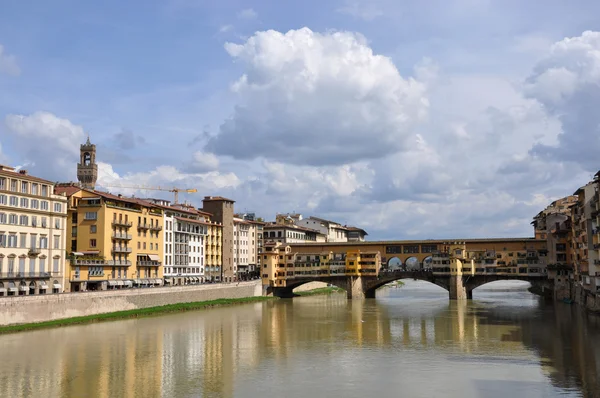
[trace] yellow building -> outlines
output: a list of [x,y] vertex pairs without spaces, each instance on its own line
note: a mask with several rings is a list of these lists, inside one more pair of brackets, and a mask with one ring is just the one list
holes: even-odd
[[163,266],[162,262],[164,246],[163,230],[163,209],[148,202],[132,198],[127,198],[93,190],[80,188],[74,184],[57,186],[57,192],[64,192],[68,197],[68,230],[70,235],[67,247],[67,251],[71,259],[69,278],[72,291],[101,290],[161,285],[163,276]]
[[223,231],[222,224],[215,222],[207,224],[208,232],[205,244],[205,280],[211,282],[220,282],[222,277],[222,251]]

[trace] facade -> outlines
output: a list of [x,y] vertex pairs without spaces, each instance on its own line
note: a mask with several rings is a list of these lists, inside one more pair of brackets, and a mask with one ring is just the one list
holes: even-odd
[[600,186],[600,171],[592,181],[577,190],[575,194],[578,198],[577,203],[571,207],[572,227],[572,240],[571,244],[572,248],[571,258],[574,269],[574,276],[575,282],[582,286],[584,290],[596,293],[600,293],[600,260],[599,251],[600,247],[598,235],[600,231],[598,228],[599,223],[598,216],[599,215],[598,198]]
[[238,280],[246,280],[249,278],[250,266],[256,266],[256,248],[253,244],[254,240],[252,238],[256,235],[255,226],[249,221],[240,218],[234,217],[233,259],[234,263],[234,271]]
[[69,274],[71,291],[103,290],[158,285],[162,285],[163,273],[162,259],[164,246],[163,233],[163,209],[145,201],[97,191],[84,189],[72,184],[61,184],[56,191],[65,193],[69,197],[68,218],[68,229],[70,236],[67,252],[71,257],[71,268]]
[[163,214],[164,266],[164,274],[165,284],[176,285],[203,283],[205,279],[205,248],[210,222],[208,213],[199,211],[192,206],[182,205],[173,205],[168,201],[156,199],[145,199],[163,210]]
[[212,219],[220,224],[221,240],[221,254],[221,264],[215,263],[214,267],[220,268],[220,275],[215,275],[215,270],[211,276],[218,278],[217,280],[223,282],[233,282],[236,278],[236,272],[233,255],[234,245],[234,200],[221,197],[206,196],[203,200],[203,211],[212,214]]
[[65,235],[67,211],[67,201],[66,196],[54,193],[54,183],[30,175],[24,170],[17,171],[12,167],[0,166],[0,296],[32,295],[63,292],[65,285],[65,254],[66,240]]
[[315,230],[326,236],[324,241],[331,242],[348,242],[348,229],[344,226],[335,222],[311,216],[305,219],[301,219],[295,223],[298,226]]
[[268,223],[263,226],[263,241],[275,241],[283,244],[306,243],[311,243],[324,242],[325,238],[325,235],[316,230],[291,224],[286,224]]
[[213,221],[207,228],[208,228],[205,246],[205,258],[204,260],[205,266],[204,281],[213,283],[222,281],[222,251],[223,229],[221,224]]

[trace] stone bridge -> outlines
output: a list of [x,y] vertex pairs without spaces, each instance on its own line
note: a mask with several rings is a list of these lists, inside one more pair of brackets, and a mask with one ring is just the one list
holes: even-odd
[[382,286],[394,281],[404,279],[424,280],[448,290],[450,299],[472,299],[472,293],[474,289],[490,282],[509,280],[516,280],[529,282],[532,286],[531,291],[540,295],[551,296],[553,291],[553,281],[544,276],[534,276],[503,274],[502,275],[486,274],[464,275],[439,274],[429,271],[417,270],[413,271],[400,270],[392,272],[384,272],[377,276],[317,276],[296,277],[292,279],[287,279],[287,287],[269,287],[266,292],[277,297],[286,298],[294,297],[293,289],[309,282],[324,282],[341,288],[345,290],[349,299],[375,298],[376,290]]

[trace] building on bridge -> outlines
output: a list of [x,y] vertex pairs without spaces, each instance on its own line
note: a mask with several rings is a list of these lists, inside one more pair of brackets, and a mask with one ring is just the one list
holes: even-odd
[[451,298],[470,298],[472,289],[484,283],[504,279],[516,279],[532,281],[547,281],[547,251],[545,240],[525,238],[521,239],[489,239],[363,242],[296,244],[286,245],[280,242],[271,241],[264,246],[262,278],[264,289],[278,289],[283,296],[289,296],[293,288],[311,281],[320,281],[334,284],[347,290],[349,296],[364,295],[374,298],[374,290],[386,283],[399,279],[410,278],[428,280],[449,290]]

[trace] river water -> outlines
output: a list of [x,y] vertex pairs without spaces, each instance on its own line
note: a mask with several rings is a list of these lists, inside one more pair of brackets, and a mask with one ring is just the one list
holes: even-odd
[[377,300],[347,301],[344,295],[306,297],[132,320],[127,320],[0,336],[0,397],[312,397],[509,397],[600,397],[600,319],[582,312],[579,308],[560,303],[551,306],[525,291],[476,291],[472,302],[450,302],[445,291],[424,282],[409,282],[403,288],[380,288]]

